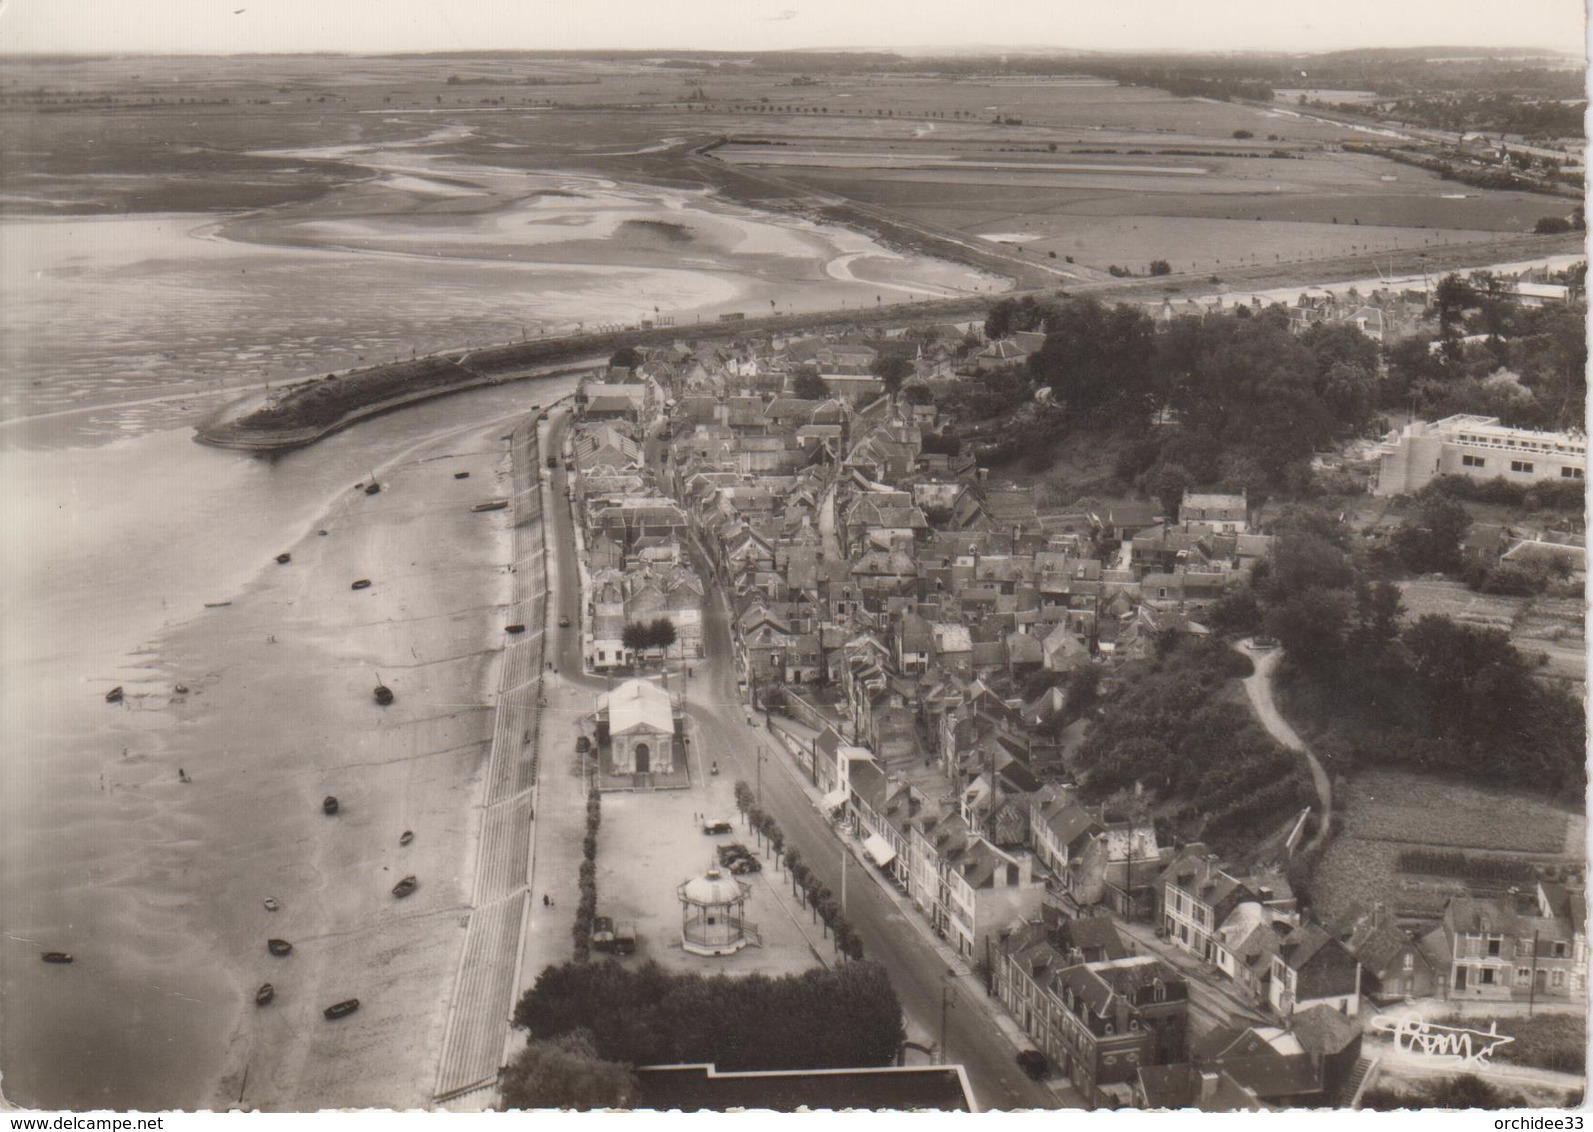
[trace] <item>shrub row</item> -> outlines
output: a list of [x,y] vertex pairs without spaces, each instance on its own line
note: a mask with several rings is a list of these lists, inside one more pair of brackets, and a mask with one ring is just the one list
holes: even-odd
[[591,936],[596,913],[597,895],[595,876],[596,869],[595,862],[598,829],[600,825],[600,793],[595,781],[589,788],[586,817],[586,832],[582,842],[583,856],[579,873],[579,899],[572,931],[576,961],[585,961],[589,958]]
[[1535,878],[1535,870],[1528,862],[1506,858],[1473,857],[1459,851],[1413,850],[1399,853],[1397,866],[1402,872],[1510,883],[1531,883]]

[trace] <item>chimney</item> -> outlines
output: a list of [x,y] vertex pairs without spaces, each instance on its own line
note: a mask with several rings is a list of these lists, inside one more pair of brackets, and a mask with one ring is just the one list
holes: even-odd
[[1196,1107],[1205,1110],[1214,1099],[1219,1080],[1219,1074],[1215,1071],[1203,1069],[1199,1071],[1200,1077],[1200,1088]]

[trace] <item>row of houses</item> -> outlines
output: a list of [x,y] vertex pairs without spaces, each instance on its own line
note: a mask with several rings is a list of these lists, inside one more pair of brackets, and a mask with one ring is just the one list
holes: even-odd
[[570,438],[571,498],[582,531],[587,615],[583,646],[588,666],[599,671],[629,666],[639,651],[626,643],[626,628],[668,620],[675,630],[675,643],[666,650],[669,655],[689,660],[703,656],[703,582],[690,563],[683,541],[687,532],[686,518],[675,500],[658,493],[646,464],[636,419],[648,399],[640,396],[627,399],[625,412],[592,411],[592,405],[607,406],[606,388],[583,386],[585,414],[578,420]]

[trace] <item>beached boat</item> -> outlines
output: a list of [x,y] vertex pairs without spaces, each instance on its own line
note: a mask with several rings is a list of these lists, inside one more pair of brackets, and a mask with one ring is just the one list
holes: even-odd
[[255,997],[256,1006],[263,1006],[269,1003],[273,1000],[275,991],[273,985],[269,983],[265,983],[260,986],[257,991]]
[[323,800],[322,806],[323,812],[327,815],[336,815],[339,810],[339,804],[338,799],[334,796],[328,795]]
[[276,556],[276,562],[279,564],[288,564],[291,560],[291,554],[285,552]]
[[381,491],[381,487],[379,483],[373,482],[364,488],[365,494],[372,495],[379,493]]
[[414,832],[407,830],[400,835],[399,844],[402,846],[408,846],[414,839]]
[[232,601],[221,601],[219,602],[210,602],[204,603],[204,608],[219,608],[231,606]]
[[72,964],[75,958],[69,953],[54,951],[43,952],[41,957],[44,963],[59,964]]
[[277,938],[268,939],[268,950],[273,956],[282,957],[290,954],[293,949],[293,945],[289,942],[285,940]]
[[106,703],[118,703],[123,701],[124,693],[122,686],[116,686],[104,695]]
[[358,998],[353,998],[335,1004],[324,1009],[323,1013],[326,1019],[333,1020],[342,1018],[356,1011],[360,1006]]
[[354,581],[351,585],[351,589],[356,590],[362,590],[370,587],[372,583],[370,579],[365,579],[361,578]]
[[487,512],[505,509],[508,505],[508,500],[494,500],[473,505],[471,509],[474,512]]
[[179,683],[175,685],[173,690],[175,694],[186,694],[190,691],[187,685]]
[[394,694],[389,688],[384,685],[378,684],[374,690],[374,698],[379,705],[386,706],[391,704],[394,700]]
[[512,634],[519,634],[525,632],[525,625],[521,623],[514,623],[506,626],[506,632]]
[[457,480],[461,480],[470,478],[470,471],[455,472],[453,477]]
[[403,878],[395,885],[392,891],[394,896],[400,898],[406,897],[414,892],[419,885],[415,876],[411,875]]
[[274,897],[266,897],[263,902],[265,909],[272,912],[279,910],[280,905]]

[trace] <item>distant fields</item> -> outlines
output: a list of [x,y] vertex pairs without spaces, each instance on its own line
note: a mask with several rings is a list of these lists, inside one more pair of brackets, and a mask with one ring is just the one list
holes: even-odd
[[[1276,265],[1280,283],[1314,283],[1329,261],[1469,247],[1459,259],[1487,264],[1495,239],[1528,233],[1540,217],[1569,214],[1570,202],[1545,196],[1469,189],[1421,170],[1339,150],[1367,136],[1346,124],[1299,116],[1285,100],[1265,106],[1180,97],[1083,75],[1044,78],[768,71],[725,60],[438,55],[382,58],[270,57],[9,61],[0,97],[0,139],[8,165],[1,209],[29,213],[317,208],[341,187],[370,173],[324,149],[312,159],[292,155],[308,147],[393,145],[445,167],[464,162],[492,172],[494,192],[513,196],[516,171],[540,176],[567,172],[721,194],[740,203],[867,230],[894,247],[961,261],[1036,286],[1100,283],[1114,266],[1144,276],[1153,260],[1166,260],[1173,273],[1239,279]],[[432,214],[470,209],[470,202],[432,199],[422,207]],[[53,107],[31,106],[24,92],[43,88],[60,97]],[[720,140],[709,161],[690,153]]]

